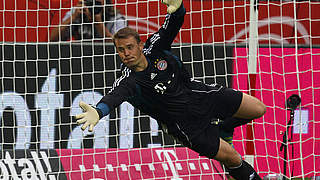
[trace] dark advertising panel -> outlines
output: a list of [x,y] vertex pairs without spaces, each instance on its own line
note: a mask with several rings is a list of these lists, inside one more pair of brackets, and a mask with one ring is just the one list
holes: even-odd
[[[0,53],[3,58],[0,62],[0,72],[1,76],[0,83],[0,114],[2,123],[0,137],[2,148],[7,149],[43,149],[84,148],[136,148],[171,145],[176,143],[168,136],[162,134],[155,120],[150,118],[127,103],[123,104],[108,116],[101,120],[95,129],[94,133],[82,132],[72,116],[82,112],[78,105],[80,100],[95,105],[111,88],[115,80],[120,74],[120,61],[117,56],[112,45],[94,44],[66,44],[2,45]],[[231,72],[231,62],[232,48],[198,45],[200,46],[185,46],[181,48],[174,47],[173,51],[184,60],[185,66],[195,79],[211,84],[217,82],[226,85],[231,77],[227,76],[227,71]],[[226,58],[225,54],[231,56]]]

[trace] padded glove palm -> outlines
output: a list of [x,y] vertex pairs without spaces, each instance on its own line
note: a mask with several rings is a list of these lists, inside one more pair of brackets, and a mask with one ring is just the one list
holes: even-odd
[[92,132],[94,127],[98,122],[100,118],[98,113],[95,108],[87,104],[82,101],[80,101],[79,104],[79,106],[83,109],[84,113],[76,115],[75,118],[78,119],[77,122],[79,124],[85,124],[80,128],[83,130],[85,130],[89,125],[89,131]]
[[181,6],[182,0],[161,0],[162,3],[168,6],[167,9],[167,13],[171,14],[173,13]]

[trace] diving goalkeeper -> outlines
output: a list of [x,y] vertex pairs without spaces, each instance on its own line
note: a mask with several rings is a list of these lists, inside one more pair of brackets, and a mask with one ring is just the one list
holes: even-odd
[[208,85],[198,81],[192,80],[190,76],[184,67],[182,61],[171,52],[171,45],[182,25],[186,11],[181,0],[165,0],[161,1],[168,6],[166,19],[160,29],[149,37],[145,44],[141,41],[138,33],[133,29],[126,27],[120,30],[113,35],[113,42],[120,57],[122,62],[122,76],[114,82],[113,88],[100,100],[96,107],[92,107],[84,102],[80,102],[80,106],[85,112],[75,116],[78,124],[84,124],[81,129],[85,130],[89,126],[89,131],[93,131],[94,127],[102,117],[108,115],[110,111],[119,106],[122,102],[127,101],[135,107],[153,117],[165,131],[180,141],[186,146],[202,155],[222,162],[231,176],[239,180],[256,180],[261,179],[251,165],[244,161],[232,146],[220,137],[220,134],[228,134],[232,137],[233,129],[238,126],[249,122],[253,119],[261,117],[265,113],[266,109],[265,105],[256,98],[235,90],[217,85]]

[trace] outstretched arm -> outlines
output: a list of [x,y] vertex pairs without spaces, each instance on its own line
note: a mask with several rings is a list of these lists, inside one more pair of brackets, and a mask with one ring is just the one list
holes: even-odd
[[129,70],[126,68],[127,69],[123,70],[123,75],[114,82],[113,87],[98,103],[95,108],[93,107],[84,103],[85,102],[80,102],[79,105],[83,110],[84,112],[75,116],[76,119],[78,124],[85,124],[82,126],[82,130],[84,130],[88,127],[89,127],[89,131],[93,131],[94,126],[98,123],[99,120],[110,113],[110,111],[119,106],[120,104],[128,99],[128,97],[132,97],[135,93],[135,84],[132,80],[128,79],[129,77]]
[[152,49],[157,49],[157,48],[166,50],[170,50],[171,49],[171,45],[183,24],[184,20],[184,16],[186,13],[186,11],[183,5],[182,0],[162,0],[162,3],[166,4],[168,6],[167,11],[168,13],[164,22],[159,30],[151,36],[150,36],[145,44],[145,50],[144,50],[146,54],[151,53]]
[[79,106],[82,108],[83,112],[82,114],[75,115],[75,119],[77,119],[77,122],[80,126],[80,124],[84,124],[81,129],[84,130],[88,127],[89,127],[89,131],[92,132],[94,127],[99,121],[100,119],[109,114],[111,110],[118,106],[125,100],[126,96],[127,95],[122,95],[120,91],[119,93],[119,89],[121,90],[122,88],[117,88],[114,90],[110,90],[113,92],[110,92],[102,98],[98,104],[94,107],[91,106],[81,101],[80,100]]

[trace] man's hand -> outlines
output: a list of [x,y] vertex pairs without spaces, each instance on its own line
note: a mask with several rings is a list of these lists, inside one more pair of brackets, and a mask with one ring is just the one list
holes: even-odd
[[173,13],[181,6],[182,0],[161,0],[162,3],[168,6],[167,9],[167,13],[171,14]]
[[98,122],[100,118],[98,113],[95,108],[94,108],[87,104],[82,101],[80,101],[79,104],[79,106],[83,109],[84,113],[76,115],[75,118],[78,119],[77,122],[79,124],[85,124],[80,128],[83,130],[85,130],[89,125],[89,132],[92,132],[94,127]]

